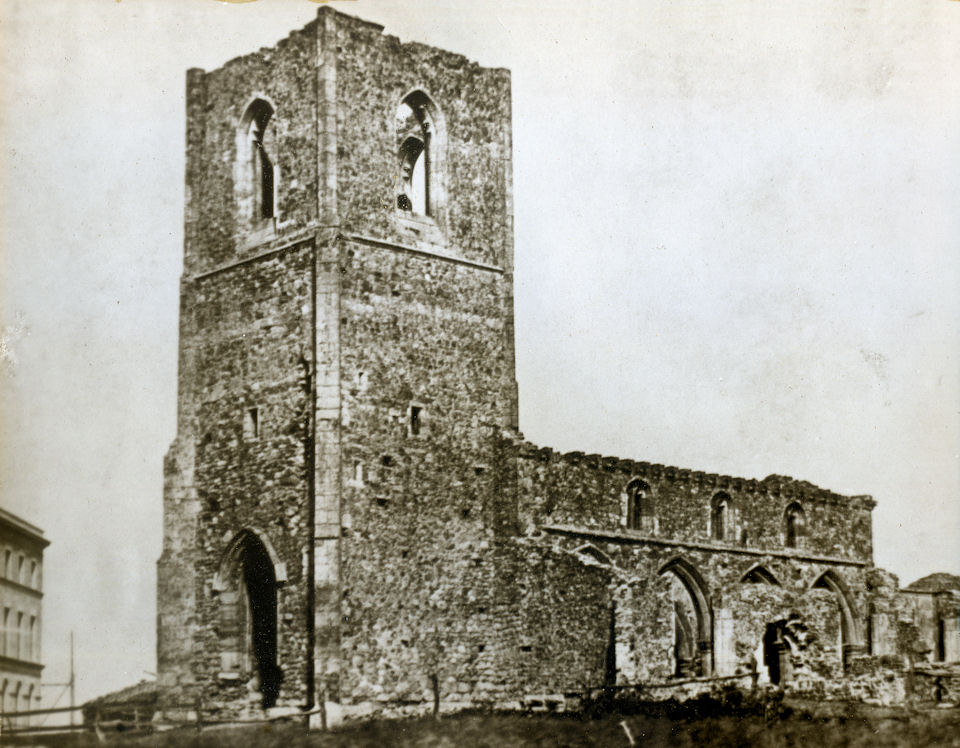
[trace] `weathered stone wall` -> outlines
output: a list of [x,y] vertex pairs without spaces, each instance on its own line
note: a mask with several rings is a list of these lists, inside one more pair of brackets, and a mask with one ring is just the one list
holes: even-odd
[[[693,633],[704,650],[697,675],[727,675],[749,671],[754,657],[762,670],[762,643],[767,624],[787,621],[803,630],[803,652],[796,651],[795,674],[815,679],[835,678],[843,674],[844,644],[860,652],[864,644],[865,614],[869,604],[864,579],[867,567],[858,563],[841,564],[798,558],[790,555],[718,548],[658,540],[651,541],[625,533],[604,532],[547,526],[539,540],[596,559],[610,568],[616,591],[617,680],[621,683],[661,682],[674,677],[674,621],[668,584],[677,576],[689,591],[689,600],[702,619],[701,628]],[[842,614],[839,591],[814,586],[826,571],[840,584],[849,614],[847,638],[840,637]],[[749,581],[757,566],[771,576],[770,582]]]
[[[197,680],[206,699],[249,700],[246,682],[224,682],[221,678],[221,606],[216,580],[228,546],[241,530],[254,527],[270,544],[287,574],[278,595],[278,663],[286,677],[280,701],[302,700],[303,674],[307,667],[303,624],[307,617],[302,557],[311,527],[306,513],[305,441],[308,415],[302,359],[310,352],[311,328],[303,310],[310,307],[312,244],[302,243],[260,260],[194,279],[183,286],[184,314],[181,347],[190,363],[189,386],[180,395],[190,399],[184,431],[193,437],[189,467],[178,463],[175,455],[167,464],[170,483],[188,483],[195,510],[182,513],[177,505],[167,507],[169,518],[164,557],[161,561],[160,614],[167,631],[161,641],[162,671],[173,662],[184,671],[182,681]],[[252,409],[256,409],[256,434],[244,427]],[[188,628],[189,652],[175,634]]]
[[346,661],[344,692],[346,704],[386,707],[401,704],[431,704],[435,695],[445,704],[497,704],[517,707],[525,694],[583,690],[603,683],[611,607],[607,570],[583,564],[577,557],[524,541],[509,540],[496,542],[463,542],[451,548],[414,548],[390,559],[375,555],[350,566],[379,581],[380,595],[364,599],[352,584],[345,596],[344,644]]
[[960,591],[925,592],[906,589],[897,591],[892,608],[900,626],[901,645],[916,661],[929,661],[960,662],[960,635],[957,630],[960,617]]
[[[524,443],[518,447],[520,470],[520,514],[525,527],[556,524],[619,532],[625,530],[627,482],[637,477],[649,485],[656,517],[656,530],[635,531],[639,535],[763,551],[777,550],[804,555],[815,554],[869,563],[872,557],[871,532],[872,500],[867,497],[843,497],[803,482],[771,476],[763,482],[575,452],[562,455]],[[730,525],[723,542],[712,540],[710,529],[710,510],[712,497],[722,492],[731,497],[733,509]],[[805,530],[796,549],[785,549],[784,512],[792,502],[800,502],[805,514]]]
[[[257,252],[264,242],[291,236],[318,221],[318,194],[322,194],[318,173],[317,142],[317,25],[316,21],[279,42],[276,46],[234,59],[215,71],[190,70],[187,80],[187,109],[185,273],[194,274]],[[271,157],[278,173],[276,217],[263,232],[252,234],[248,216],[244,214],[237,199],[238,164],[237,151],[241,122],[248,106],[259,97],[270,103],[276,112],[271,119],[276,138]]]
[[342,14],[330,14],[327,21],[334,26],[329,43],[336,45],[337,118],[336,122],[338,218],[343,231],[406,243],[416,238],[396,219],[399,169],[395,117],[403,96],[417,89],[424,91],[441,111],[443,131],[433,137],[446,139],[442,173],[436,176],[446,197],[434,219],[440,230],[440,243],[459,256],[502,267],[513,265],[508,255],[512,244],[510,105],[510,71],[483,68],[463,56],[418,43],[402,43],[395,37],[382,35],[382,27]]

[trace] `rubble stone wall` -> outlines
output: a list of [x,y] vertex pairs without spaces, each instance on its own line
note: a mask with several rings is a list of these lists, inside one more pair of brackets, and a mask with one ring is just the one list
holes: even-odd
[[415,42],[401,43],[396,37],[382,34],[382,27],[342,14],[329,14],[331,44],[336,44],[337,117],[336,121],[338,218],[343,231],[404,243],[418,238],[396,220],[399,170],[396,115],[400,103],[409,92],[420,89],[431,98],[441,114],[434,137],[446,139],[442,168],[430,189],[442,189],[444,198],[436,216],[431,217],[441,230],[435,235],[455,255],[501,267],[512,265],[511,142],[510,71],[482,67],[462,56]]
[[[182,435],[167,464],[169,491],[166,512],[168,531],[161,563],[159,613],[163,618],[160,654],[163,672],[172,664],[180,670],[180,683],[200,682],[201,690],[189,692],[210,699],[249,701],[246,678],[239,682],[222,680],[220,599],[216,581],[228,547],[243,529],[256,529],[269,544],[286,574],[278,589],[278,664],[285,673],[280,702],[292,703],[301,698],[307,664],[303,622],[307,619],[303,554],[311,529],[306,507],[305,442],[308,414],[302,356],[309,355],[311,334],[308,317],[302,310],[310,307],[312,246],[308,241],[254,262],[195,279],[184,286],[184,309],[181,347],[190,366],[189,388],[181,392]],[[182,443],[190,436],[189,460],[182,461]],[[188,629],[189,652],[179,638]],[[249,422],[255,410],[256,428]]]
[[571,525],[604,531],[625,530],[627,484],[636,477],[648,484],[656,519],[655,528],[635,531],[640,535],[690,542],[713,543],[710,524],[711,501],[719,492],[729,496],[733,505],[728,530],[717,545],[759,550],[785,550],[784,513],[788,505],[798,501],[804,509],[805,527],[797,548],[788,550],[799,555],[816,554],[867,563],[872,559],[871,522],[872,500],[868,497],[842,497],[807,483],[772,476],[762,482],[577,452],[562,455],[524,443],[518,447],[520,470],[520,513],[525,527],[543,524]]
[[[186,156],[185,273],[194,274],[258,253],[264,243],[291,237],[318,222],[318,194],[322,194],[317,160],[317,22],[293,33],[273,47],[233,59],[215,71],[189,70],[187,80],[187,139]],[[237,200],[238,154],[238,139],[242,139],[241,124],[245,112],[254,99],[264,99],[274,110],[271,122],[274,134],[270,156],[276,168],[276,218],[263,232],[254,233]]]

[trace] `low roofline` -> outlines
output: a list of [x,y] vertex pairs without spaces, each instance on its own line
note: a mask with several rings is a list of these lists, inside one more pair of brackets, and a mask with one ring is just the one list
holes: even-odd
[[32,540],[45,546],[49,545],[49,541],[44,537],[43,532],[39,527],[4,509],[0,508],[0,527],[6,526],[22,534],[27,536]]

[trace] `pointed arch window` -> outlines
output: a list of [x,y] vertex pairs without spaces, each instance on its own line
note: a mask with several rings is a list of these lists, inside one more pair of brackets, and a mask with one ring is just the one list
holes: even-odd
[[721,492],[714,496],[711,503],[711,536],[713,540],[724,541],[733,536],[732,519],[732,501],[729,495]]
[[247,220],[255,226],[276,217],[277,197],[276,193],[277,177],[276,159],[275,112],[273,106],[263,99],[256,99],[247,108],[242,118],[238,140],[237,182],[241,213],[246,215]]
[[805,534],[805,520],[804,511],[801,505],[797,502],[793,502],[786,508],[784,516],[784,542],[787,547],[796,548],[802,546],[802,539]]
[[402,100],[396,112],[395,122],[398,168],[398,183],[396,206],[401,213],[412,216],[427,217],[439,221],[443,202],[443,168],[444,132],[441,113],[430,97],[422,91],[417,90],[410,93]]
[[633,479],[628,483],[626,491],[627,500],[626,505],[626,525],[628,529],[652,531],[655,529],[655,510],[650,485],[639,479]]

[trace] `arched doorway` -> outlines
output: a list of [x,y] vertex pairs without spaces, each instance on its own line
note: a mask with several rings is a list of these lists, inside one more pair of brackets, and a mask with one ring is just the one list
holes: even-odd
[[763,639],[763,663],[766,668],[770,683],[774,685],[779,685],[789,679],[790,671],[790,659],[791,645],[785,631],[784,620],[767,624]]
[[220,619],[221,659],[223,675],[241,680],[246,679],[251,689],[260,692],[262,706],[266,709],[275,705],[283,677],[277,659],[277,591],[278,583],[273,553],[257,533],[245,529],[235,537],[228,548],[221,564],[220,581],[222,589],[220,593],[221,613]]
[[659,575],[669,577],[671,599],[674,618],[674,673],[676,677],[693,677],[710,675],[712,671],[713,642],[712,635],[712,617],[706,585],[701,576],[691,564],[682,558],[675,558],[660,568]]
[[859,624],[859,619],[854,602],[850,595],[845,582],[832,570],[828,570],[819,577],[812,586],[815,589],[826,589],[832,591],[838,603],[840,619],[840,654],[841,666],[845,669],[851,656],[864,650]]

